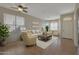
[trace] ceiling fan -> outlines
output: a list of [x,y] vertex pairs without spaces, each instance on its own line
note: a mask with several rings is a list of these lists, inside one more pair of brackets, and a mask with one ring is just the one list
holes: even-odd
[[26,9],[28,9],[28,8],[21,5],[17,5],[16,7],[12,7],[10,8],[16,9],[21,12],[23,12],[27,13]]

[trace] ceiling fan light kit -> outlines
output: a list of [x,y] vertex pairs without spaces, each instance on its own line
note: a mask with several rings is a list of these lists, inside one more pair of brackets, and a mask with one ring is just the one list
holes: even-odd
[[24,10],[22,8],[18,8],[18,10],[22,12]]
[[16,9],[21,12],[27,13],[26,9],[28,8],[21,5],[16,6],[18,7],[11,7],[15,9]]

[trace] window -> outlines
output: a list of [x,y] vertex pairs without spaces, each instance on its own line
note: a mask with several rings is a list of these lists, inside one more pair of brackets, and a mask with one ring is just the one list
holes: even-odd
[[24,18],[19,16],[16,16],[16,27],[20,27],[21,32],[22,31],[26,30],[24,23]]
[[20,26],[24,26],[24,18],[22,17],[17,16],[16,19],[16,25]]
[[58,23],[56,22],[52,22],[50,25],[50,29],[53,30],[58,30]]
[[15,16],[14,15],[4,14],[4,24],[7,24],[9,26],[9,30],[10,32],[14,30],[15,30]]
[[24,23],[24,18],[19,16],[12,15],[8,14],[4,14],[4,24],[7,24],[9,26],[9,30],[10,32],[14,30],[19,27],[20,27],[21,32],[22,31],[26,29]]

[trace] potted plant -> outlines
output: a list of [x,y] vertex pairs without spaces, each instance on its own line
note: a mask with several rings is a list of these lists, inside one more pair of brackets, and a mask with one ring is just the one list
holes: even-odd
[[3,24],[0,23],[0,46],[4,46],[3,42],[4,42],[9,35],[9,31],[7,26]]
[[49,27],[50,26],[46,26],[45,28],[48,33]]

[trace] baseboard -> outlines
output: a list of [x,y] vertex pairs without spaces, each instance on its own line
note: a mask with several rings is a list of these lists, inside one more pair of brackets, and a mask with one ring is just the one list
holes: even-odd
[[72,38],[64,38],[64,37],[61,39],[67,39],[72,40]]

